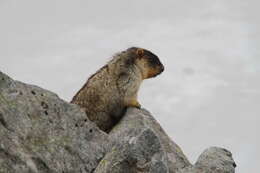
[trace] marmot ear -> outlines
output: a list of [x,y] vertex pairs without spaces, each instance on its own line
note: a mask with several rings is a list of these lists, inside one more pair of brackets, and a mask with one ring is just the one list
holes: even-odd
[[140,58],[144,56],[144,49],[138,48],[136,51],[136,53],[139,59]]

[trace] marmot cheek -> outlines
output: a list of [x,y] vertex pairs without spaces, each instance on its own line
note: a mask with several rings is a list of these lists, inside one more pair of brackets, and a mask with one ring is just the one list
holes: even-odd
[[157,68],[152,68],[149,72],[147,76],[147,78],[151,78],[157,76],[155,75],[159,74],[159,72]]

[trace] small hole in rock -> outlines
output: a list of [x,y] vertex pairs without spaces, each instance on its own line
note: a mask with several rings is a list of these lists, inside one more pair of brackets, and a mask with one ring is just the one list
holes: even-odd
[[75,124],[75,127],[78,127],[78,124]]
[[41,94],[41,96],[44,96],[44,94]]
[[233,163],[233,167],[236,168],[237,164],[236,166],[236,163]]
[[35,91],[32,90],[31,93],[34,95],[36,95]]
[[48,112],[46,111],[44,111],[45,115],[48,115]]
[[5,79],[6,78],[2,78],[3,82]]
[[48,109],[48,105],[44,102],[42,100],[41,105],[44,109]]
[[20,91],[19,94],[22,95],[23,95],[23,92]]
[[93,129],[90,129],[89,132],[92,133],[93,131]]
[[87,119],[84,119],[84,122],[87,122]]

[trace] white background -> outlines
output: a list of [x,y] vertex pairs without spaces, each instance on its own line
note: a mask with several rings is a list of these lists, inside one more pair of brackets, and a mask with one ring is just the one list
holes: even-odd
[[259,137],[260,107],[260,56],[259,49],[260,37],[259,26],[260,22],[259,11],[260,3],[256,0],[185,0],[181,1],[173,0],[156,1],[148,0],[134,0],[130,1],[118,0],[103,1],[75,0],[71,1],[61,0],[46,0],[42,1],[32,0],[0,0],[0,70],[17,80],[37,85],[57,93],[62,98],[69,101],[75,93],[84,83],[88,77],[108,61],[113,54],[132,46],[139,46],[150,50],[159,56],[165,67],[164,73],[156,78],[144,81],[139,94],[139,99],[142,105],[152,113],[171,137],[183,150],[193,164],[201,152],[209,146],[220,146],[231,150],[238,166],[237,173],[258,173],[260,169],[260,141]]

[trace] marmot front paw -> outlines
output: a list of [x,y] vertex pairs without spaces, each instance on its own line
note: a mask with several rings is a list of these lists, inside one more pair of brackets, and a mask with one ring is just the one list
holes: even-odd
[[128,105],[128,107],[134,107],[140,109],[141,109],[141,104],[138,104],[140,103],[136,100],[131,101]]

